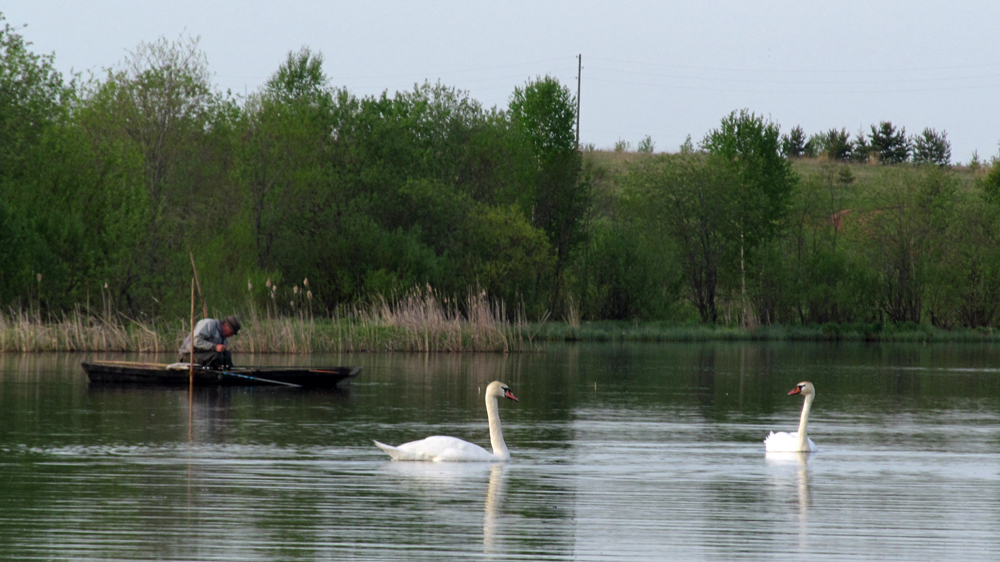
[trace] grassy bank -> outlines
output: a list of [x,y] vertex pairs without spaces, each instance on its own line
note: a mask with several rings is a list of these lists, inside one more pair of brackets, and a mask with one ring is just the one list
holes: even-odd
[[565,323],[549,323],[535,328],[537,332],[536,341],[588,341],[592,342],[615,341],[675,342],[680,341],[857,341],[880,342],[1000,342],[1000,333],[991,329],[971,329],[949,330],[914,324],[901,325],[863,324],[828,324],[817,326],[762,326],[753,331],[737,328],[694,325],[681,326],[664,323],[586,322],[575,326]]
[[[663,323],[601,322],[568,323],[562,322],[529,323],[523,319],[505,323],[502,306],[490,303],[483,297],[473,297],[475,306],[467,314],[429,294],[411,296],[391,304],[385,301],[332,318],[315,318],[307,313],[294,316],[280,316],[252,307],[242,312],[245,327],[231,343],[235,353],[274,353],[285,354],[398,351],[421,352],[519,352],[543,350],[546,342],[802,341],[933,342],[967,342],[1000,343],[1000,333],[991,329],[946,330],[920,325],[879,325],[765,326],[752,331],[736,328],[693,325],[680,326]],[[140,323],[117,316],[92,316],[79,312],[45,320],[30,312],[10,311],[0,315],[0,352],[88,351],[97,352],[174,352],[191,326],[187,321]]]

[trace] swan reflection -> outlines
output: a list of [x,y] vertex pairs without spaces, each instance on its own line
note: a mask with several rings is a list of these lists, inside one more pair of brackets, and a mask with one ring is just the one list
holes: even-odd
[[[808,514],[810,505],[809,472],[808,464],[811,456],[809,452],[766,452],[765,457],[771,482],[783,498],[794,499],[798,509],[799,542],[802,549],[806,548],[808,535]],[[794,488],[794,496],[788,496],[792,488]],[[794,479],[791,478],[794,471]]]
[[498,530],[502,506],[504,499],[505,474],[507,469],[507,464],[494,463],[491,467],[488,487],[484,504],[483,535],[484,554],[492,554],[503,549],[496,549],[497,544]]
[[505,484],[508,463],[437,463],[415,462],[386,462],[378,471],[384,473],[404,477],[404,485],[421,496],[439,498],[471,491],[477,488],[481,491],[483,482],[487,481],[483,506],[483,546],[485,554],[498,554],[503,552],[500,542],[502,538],[501,526],[502,518],[502,510],[505,498]]

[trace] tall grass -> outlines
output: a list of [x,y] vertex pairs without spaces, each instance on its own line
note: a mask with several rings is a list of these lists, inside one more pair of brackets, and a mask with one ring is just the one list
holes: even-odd
[[[371,304],[348,307],[328,318],[315,318],[306,300],[292,312],[280,312],[271,304],[262,307],[251,302],[239,313],[244,327],[230,342],[235,353],[280,353],[284,354],[334,352],[392,351],[443,352],[517,352],[537,350],[527,321],[520,311],[509,321],[505,304],[480,292],[470,292],[462,303],[443,297],[430,288],[413,290],[398,299],[377,298]],[[13,309],[0,315],[0,351],[32,352],[41,351],[174,352],[191,329],[189,320],[138,322],[108,310],[91,315],[78,309],[61,317],[43,319],[38,312]]]
[[[520,311],[509,317],[504,303],[471,290],[461,302],[441,296],[430,288],[412,290],[399,299],[378,298],[368,304],[347,307],[329,317],[316,318],[306,304],[290,312],[278,312],[277,307],[249,304],[238,313],[243,320],[244,330],[230,342],[234,352],[255,354],[270,353],[289,354],[394,351],[427,352],[513,352],[536,351],[550,341],[858,341],[881,342],[1000,342],[1000,333],[989,329],[945,330],[922,325],[832,324],[817,326],[763,326],[753,331],[730,327],[682,326],[661,323],[607,322],[582,322],[572,313],[565,322],[529,323]],[[0,352],[81,351],[106,352],[175,352],[191,327],[188,320],[137,322],[106,309],[96,314],[77,309],[56,318],[43,318],[37,311],[14,309],[0,313]]]
[[155,352],[164,350],[166,344],[173,344],[173,338],[164,338],[161,334],[167,330],[166,326],[156,322],[144,323],[130,321],[117,316],[87,314],[78,309],[55,318],[43,319],[38,311],[14,309],[0,315],[0,352],[73,351]]

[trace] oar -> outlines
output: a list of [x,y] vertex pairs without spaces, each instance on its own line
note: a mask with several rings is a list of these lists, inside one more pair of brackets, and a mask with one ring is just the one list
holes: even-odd
[[303,385],[281,381],[246,375],[220,370],[212,369],[205,367],[200,367],[202,370],[220,373],[226,375],[242,378],[254,381],[299,388]]

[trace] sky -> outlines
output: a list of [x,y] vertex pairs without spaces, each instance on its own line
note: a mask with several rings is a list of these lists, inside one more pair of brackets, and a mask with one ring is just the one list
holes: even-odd
[[65,74],[116,68],[143,42],[197,38],[218,89],[242,95],[256,91],[291,53],[305,47],[322,54],[330,86],[342,87],[358,97],[412,90],[416,83],[437,82],[466,92],[485,107],[506,108],[514,88],[549,74],[576,93],[579,75],[581,143],[607,150],[624,141],[634,148],[648,135],[656,152],[676,152],[689,134],[695,145],[733,110],[746,109],[779,125],[783,133],[800,125],[807,135],[843,128],[853,135],[885,120],[913,135],[929,128],[948,134],[953,162],[967,163],[976,150],[981,161],[998,154],[1000,135],[1000,32],[1000,2],[908,0],[774,1],[618,1],[560,0],[506,1],[160,0],[4,0],[0,13],[31,43],[35,54],[54,54],[56,67]]

